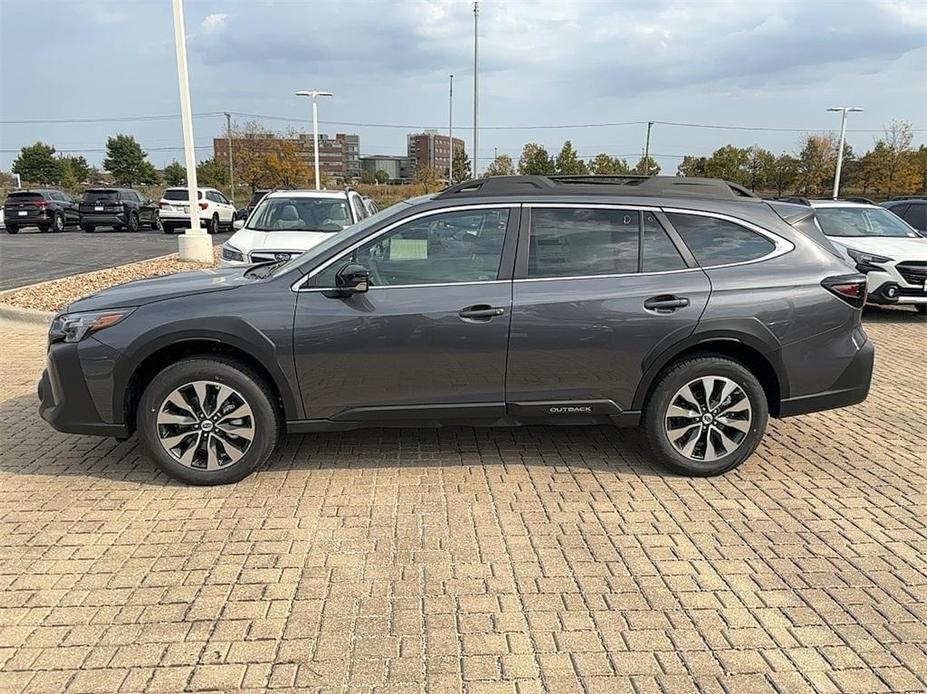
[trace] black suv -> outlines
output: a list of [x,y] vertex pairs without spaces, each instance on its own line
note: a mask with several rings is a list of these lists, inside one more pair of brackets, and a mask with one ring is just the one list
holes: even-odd
[[923,234],[927,233],[927,198],[919,197],[906,197],[896,198],[881,205],[906,221],[912,227]]
[[235,269],[192,272],[122,285],[75,302],[51,323],[47,370],[39,383],[40,414],[61,431],[126,437],[135,431],[149,456],[168,474],[196,485],[239,481],[268,459],[282,432],[315,432],[382,426],[569,424],[644,425],[657,460],[688,475],[715,475],[749,458],[763,436],[768,416],[783,417],[859,403],[868,394],[875,350],[860,324],[867,278],[850,270],[815,226],[813,208],[760,200],[741,187],[716,180],[668,177],[583,178],[527,176],[482,179],[395,205],[326,239],[294,260]]
[[131,232],[138,232],[143,225],[161,231],[162,227],[157,203],[138,191],[128,188],[106,188],[89,188],[84,194],[80,203],[80,226],[86,232],[93,232],[99,226],[110,226],[117,230],[125,229]]
[[41,232],[53,231],[58,232],[64,231],[66,226],[79,224],[78,206],[68,194],[54,189],[41,189],[39,190],[23,190],[10,192],[4,203],[4,222],[7,233],[14,234],[26,226],[37,226]]

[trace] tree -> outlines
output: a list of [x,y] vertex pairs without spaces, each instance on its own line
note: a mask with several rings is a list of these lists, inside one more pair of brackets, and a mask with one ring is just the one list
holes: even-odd
[[232,130],[232,153],[234,170],[237,179],[249,185],[252,192],[263,185],[269,184],[266,158],[273,147],[276,136],[267,130],[259,123],[255,121],[250,121],[242,125],[236,125]]
[[732,145],[726,145],[716,149],[706,161],[705,176],[716,178],[749,186],[750,178],[748,167],[750,155],[749,149],[736,147]]
[[164,168],[163,173],[164,182],[170,186],[178,186],[183,185],[186,181],[186,168],[177,161],[173,161]]
[[634,175],[647,175],[652,176],[659,175],[661,169],[658,163],[652,157],[648,156],[646,159],[642,157],[640,161],[634,166],[630,173]]
[[588,167],[594,175],[608,175],[615,176],[628,174],[630,169],[626,161],[617,157],[613,157],[605,153],[601,153],[596,155]]
[[517,174],[511,157],[506,154],[501,154],[496,156],[492,163],[488,166],[484,173],[484,177],[499,176],[509,176]]
[[753,191],[766,189],[770,185],[775,162],[775,156],[766,149],[756,146],[748,148],[747,169],[749,176],[748,186]]
[[459,182],[471,179],[471,163],[469,158],[464,149],[455,149],[453,157],[453,180]]
[[143,177],[150,177],[152,171],[144,166],[147,162],[147,155],[133,136],[118,134],[114,137],[109,137],[106,144],[107,156],[103,163],[104,168],[111,173],[115,182],[119,184],[131,185],[141,182]]
[[442,173],[437,168],[424,165],[418,167],[415,174],[415,182],[422,185],[424,194],[427,194],[439,188],[439,182],[443,177]]
[[373,176],[376,183],[381,184],[385,184],[390,180],[390,176],[388,172],[384,170],[380,169],[375,172]]
[[543,146],[535,143],[528,143],[523,148],[518,167],[518,172],[523,175],[550,175],[555,173],[555,163]]
[[151,163],[146,160],[141,163],[138,170],[137,182],[142,184],[151,185],[158,184],[161,180],[160,175],[156,168]]
[[570,140],[566,140],[563,145],[555,160],[555,165],[556,173],[563,175],[577,175],[588,174],[588,168],[586,164],[583,160],[579,159],[577,153]]
[[91,167],[83,156],[67,155],[61,155],[59,158],[63,169],[62,174],[62,179],[66,174],[72,176],[76,183],[83,183],[89,181],[92,173]]
[[213,157],[200,163],[197,167],[197,176],[198,184],[203,186],[216,187],[224,186],[228,184],[228,171],[227,164]]
[[913,130],[911,124],[905,121],[894,120],[884,128],[884,137],[875,145],[884,144],[884,148],[880,157],[881,163],[878,173],[877,188],[885,193],[890,197],[897,193],[908,193],[916,190],[920,187],[922,180],[918,172],[912,153]]
[[776,189],[778,197],[782,197],[784,192],[791,188],[794,184],[798,175],[799,163],[797,159],[789,154],[783,153],[774,159],[773,167],[770,173],[770,184]]
[[60,160],[55,157],[55,147],[37,141],[34,145],[22,147],[18,156],[12,164],[11,171],[19,174],[24,182],[48,184],[55,184],[59,182],[62,173]]
[[686,155],[681,163],[677,166],[677,175],[681,176],[698,177],[707,177],[707,158],[693,155]]
[[802,146],[798,159],[798,168],[796,181],[799,191],[804,195],[810,197],[824,193],[834,174],[836,163],[836,141],[832,135],[807,135],[802,142]]
[[302,185],[307,185],[310,180],[314,180],[314,170],[300,154],[296,138],[291,133],[281,138],[274,138],[270,150],[265,156],[263,160],[264,177],[270,185],[282,187],[296,187]]

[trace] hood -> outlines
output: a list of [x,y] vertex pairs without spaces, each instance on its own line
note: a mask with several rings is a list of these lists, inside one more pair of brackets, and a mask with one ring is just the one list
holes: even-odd
[[914,260],[927,260],[927,238],[883,237],[872,236],[864,237],[846,237],[828,236],[833,243],[846,248],[850,248],[864,252],[887,256],[897,261]]
[[265,232],[257,231],[245,228],[238,231],[228,240],[228,244],[246,253],[254,251],[278,251],[301,252],[305,251],[332,237],[335,232],[281,231]]
[[113,308],[138,306],[181,296],[231,290],[253,282],[243,277],[245,268],[228,268],[191,271],[136,281],[112,287],[75,301],[68,307],[67,312],[98,310]]

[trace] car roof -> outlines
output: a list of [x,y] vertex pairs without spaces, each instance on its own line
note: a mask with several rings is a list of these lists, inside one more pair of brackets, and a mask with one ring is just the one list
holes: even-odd
[[277,197],[294,197],[317,198],[337,199],[347,197],[347,191],[319,190],[278,190],[267,193],[266,197],[270,198]]
[[[183,190],[185,191],[189,189],[185,186],[173,186],[165,188],[165,192],[169,190]],[[197,190],[200,191],[218,191],[218,189],[211,187],[198,187]]]

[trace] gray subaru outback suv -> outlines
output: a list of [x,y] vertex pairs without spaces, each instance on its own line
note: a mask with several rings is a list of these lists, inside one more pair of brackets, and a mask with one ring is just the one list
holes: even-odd
[[875,352],[860,323],[867,278],[852,272],[821,234],[811,208],[761,200],[738,186],[717,180],[667,177],[619,178],[522,176],[473,180],[381,211],[286,263],[186,273],[125,284],[79,300],[54,319],[49,335],[48,366],[38,386],[42,416],[60,431],[123,437],[136,433],[146,452],[167,474],[196,485],[240,481],[268,459],[282,434],[388,426],[586,424],[643,425],[656,459],[685,475],[714,475],[733,468],[754,453],[769,419],[856,404],[867,397]]

